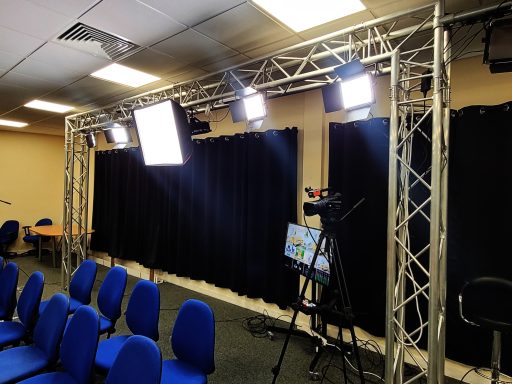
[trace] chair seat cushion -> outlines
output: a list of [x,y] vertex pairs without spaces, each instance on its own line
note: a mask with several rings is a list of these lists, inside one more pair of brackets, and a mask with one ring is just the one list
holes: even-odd
[[44,373],[19,382],[19,384],[23,383],[24,384],[77,384],[77,382],[72,376],[65,372],[53,372],[49,373]]
[[161,384],[207,384],[207,376],[197,368],[185,362],[178,360],[174,359],[172,360],[167,360],[163,361],[162,365],[162,369]]
[[113,328],[114,325],[112,321],[102,315],[100,315],[100,324],[99,328],[100,334],[102,334]]
[[31,243],[35,244],[39,242],[39,240],[40,236],[36,235],[26,235],[28,236],[24,236],[23,239],[24,242]]
[[115,359],[121,348],[131,335],[119,335],[121,336],[116,336],[109,339],[102,340],[98,345],[95,362],[96,367],[104,371],[108,371],[112,366]]
[[2,351],[0,354],[0,382],[16,382],[20,380],[34,375],[46,367],[49,363],[43,351],[34,346],[21,346]]
[[26,330],[23,324],[19,322],[14,322],[8,321],[6,322],[0,322],[0,347],[6,346],[14,343],[21,340],[25,336]]

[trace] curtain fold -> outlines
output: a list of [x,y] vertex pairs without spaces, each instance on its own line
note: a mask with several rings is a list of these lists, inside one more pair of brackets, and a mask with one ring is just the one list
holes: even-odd
[[91,249],[106,252],[113,257],[136,261],[149,268],[158,268],[177,275],[205,281],[249,297],[260,298],[284,308],[297,298],[298,276],[284,267],[283,256],[287,222],[296,222],[297,200],[297,128],[288,128],[283,130],[272,130],[262,133],[249,133],[195,140],[192,158],[183,167],[145,167],[139,149],[99,152],[96,155],[93,218],[94,233],[91,241]]

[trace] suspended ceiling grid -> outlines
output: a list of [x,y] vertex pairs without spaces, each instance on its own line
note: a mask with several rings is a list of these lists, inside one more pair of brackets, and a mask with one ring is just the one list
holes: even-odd
[[[0,127],[7,130],[58,135],[64,135],[64,115],[24,108],[26,102],[36,98],[75,106],[73,113],[88,111],[144,92],[196,78],[237,65],[307,40],[404,9],[404,2],[391,0],[362,0],[368,9],[345,18],[299,33],[295,33],[254,6],[250,1],[230,0],[101,0],[0,0],[0,118],[25,121],[31,124],[23,129]],[[126,57],[112,58],[65,43],[56,39],[78,22],[135,44],[136,48]],[[88,74],[113,62],[117,62],[159,76],[162,80],[137,88],[133,88],[93,78]],[[499,4],[497,0],[447,0],[447,13],[484,5]],[[422,0],[409,0],[406,7],[414,8],[431,2]]]

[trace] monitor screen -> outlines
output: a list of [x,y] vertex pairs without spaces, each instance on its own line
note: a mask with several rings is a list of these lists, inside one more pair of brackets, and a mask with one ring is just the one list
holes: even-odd
[[[292,223],[289,223],[288,226],[285,247],[285,265],[298,272],[303,276],[307,276],[319,239],[321,231],[318,229],[304,226]],[[323,285],[329,285],[330,270],[329,265],[329,261],[326,256],[324,247],[325,242],[317,257],[313,272],[311,279]]]

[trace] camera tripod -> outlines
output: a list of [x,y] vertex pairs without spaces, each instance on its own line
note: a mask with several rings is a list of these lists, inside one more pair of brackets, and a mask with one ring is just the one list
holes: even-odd
[[[342,327],[345,323],[351,334],[352,347],[357,366],[359,376],[361,384],[365,383],[364,375],[358,350],[356,337],[353,324],[353,315],[340,257],[337,243],[334,232],[333,225],[329,222],[322,221],[324,227],[319,236],[319,240],[310,265],[307,275],[296,303],[293,307],[294,311],[292,318],[281,352],[277,365],[272,368],[273,378],[272,384],[275,384],[281,368],[289,341],[294,329],[297,317],[306,293],[309,283],[312,279],[315,265],[323,243],[325,251],[326,257],[329,261],[332,279],[334,277],[337,284],[336,302],[341,303],[342,308],[335,309],[336,303],[331,306],[319,306],[319,312],[329,313],[334,314],[339,321],[338,325],[340,338],[344,378],[345,384],[348,383],[346,362],[345,361],[345,351],[343,347]],[[310,366],[310,373],[314,374],[313,370],[321,355],[322,349],[320,348],[314,358]]]

